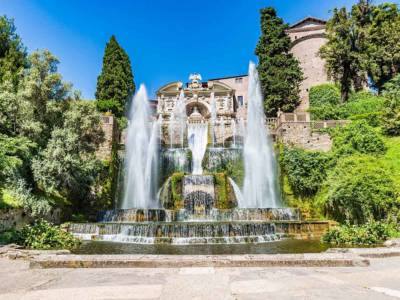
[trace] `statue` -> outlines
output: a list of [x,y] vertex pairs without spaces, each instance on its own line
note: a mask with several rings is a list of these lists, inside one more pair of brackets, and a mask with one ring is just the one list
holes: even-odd
[[202,78],[200,74],[196,73],[191,73],[188,79],[192,81],[189,84],[189,88],[192,89],[200,89],[202,87],[201,82]]

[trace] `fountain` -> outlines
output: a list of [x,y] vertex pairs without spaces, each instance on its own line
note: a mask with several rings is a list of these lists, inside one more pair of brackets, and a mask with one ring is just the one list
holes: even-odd
[[267,126],[265,122],[265,116],[263,108],[263,98],[257,71],[256,67],[254,63],[250,63],[249,70],[249,82],[248,93],[249,97],[246,134],[245,136],[244,151],[245,172],[244,187],[243,191],[244,193],[243,203],[239,203],[240,207],[254,208],[261,207],[271,207],[273,208],[281,206],[278,199],[276,173],[277,175],[272,141],[269,138]]
[[83,239],[144,244],[164,243],[178,245],[193,244],[248,243],[262,243],[274,241],[288,235],[304,235],[327,225],[301,221],[299,210],[282,207],[279,197],[273,145],[265,123],[260,86],[255,65],[250,63],[247,119],[237,118],[223,111],[222,107],[233,107],[226,95],[222,94],[223,85],[216,83],[202,84],[200,75],[194,73],[190,77],[191,81],[185,88],[181,83],[176,90],[167,90],[176,99],[167,105],[168,110],[158,116],[158,120],[152,120],[145,88],[142,84],[132,101],[126,143],[124,187],[122,205],[117,209],[98,213],[98,223],[77,223],[69,225],[69,231]]

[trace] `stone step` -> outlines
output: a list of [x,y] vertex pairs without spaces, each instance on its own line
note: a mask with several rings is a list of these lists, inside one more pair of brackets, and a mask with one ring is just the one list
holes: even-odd
[[357,266],[362,267],[369,266],[370,262],[367,258],[363,258],[350,254],[333,254],[321,253],[319,254],[294,254],[258,255],[55,255],[43,256],[32,259],[30,263],[30,268],[171,268],[194,267],[348,267]]

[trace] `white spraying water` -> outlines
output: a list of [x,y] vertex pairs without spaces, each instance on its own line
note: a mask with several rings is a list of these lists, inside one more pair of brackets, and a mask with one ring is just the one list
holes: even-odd
[[132,208],[154,208],[158,206],[156,199],[157,187],[157,181],[158,149],[159,145],[158,140],[160,122],[155,120],[151,126],[150,119],[150,110],[148,98],[145,86],[142,84],[133,99],[129,115],[129,124],[127,133],[126,144],[125,175],[124,193],[121,208],[125,209]]
[[243,193],[243,201],[239,203],[239,207],[244,208],[264,208],[268,207],[275,208],[280,206],[277,188],[275,159],[273,149],[273,145],[268,136],[268,131],[265,122],[265,117],[263,107],[263,98],[257,71],[255,64],[250,61],[249,68],[248,107],[247,116],[247,124],[244,147],[244,153],[245,175]]
[[185,91],[181,90],[178,100],[176,104],[175,113],[175,118],[176,118],[179,135],[180,144],[183,149],[186,124],[187,116],[186,112],[185,99],[184,92]]
[[192,153],[192,174],[197,175],[201,175],[203,170],[202,167],[202,161],[205,154],[207,143],[207,124],[203,123],[190,123],[188,126],[188,142],[189,148]]
[[211,125],[210,123],[211,137],[212,147],[216,146],[215,145],[215,130],[216,116],[217,118],[216,111],[216,104],[214,92],[212,92],[210,98],[211,116]]
[[172,148],[173,144],[178,140],[182,149],[184,144],[184,139],[186,127],[186,118],[187,120],[184,92],[182,89],[176,102],[172,113],[171,114],[168,130],[170,141],[170,147]]
[[230,177],[228,177],[228,179],[233,189],[236,199],[238,203],[242,203],[244,202],[243,195],[240,189],[234,180]]

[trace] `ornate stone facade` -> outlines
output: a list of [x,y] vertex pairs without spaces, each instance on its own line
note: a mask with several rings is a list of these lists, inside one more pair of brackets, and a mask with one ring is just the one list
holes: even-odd
[[[178,140],[171,141],[168,130],[170,122],[175,122],[174,117],[176,113],[179,98],[183,92],[186,118],[190,121],[195,118],[197,122],[205,122],[211,124],[213,106],[212,99],[215,99],[215,137],[217,143],[224,143],[224,141],[230,139],[234,133],[234,123],[236,119],[238,109],[238,105],[234,89],[230,86],[223,82],[218,80],[210,80],[206,82],[201,82],[201,76],[198,74],[192,74],[189,78],[191,81],[185,84],[179,81],[170,83],[160,88],[157,92],[157,115],[162,118],[163,135],[163,142],[166,144],[179,144]],[[173,134],[174,138],[179,138],[178,134]]]

